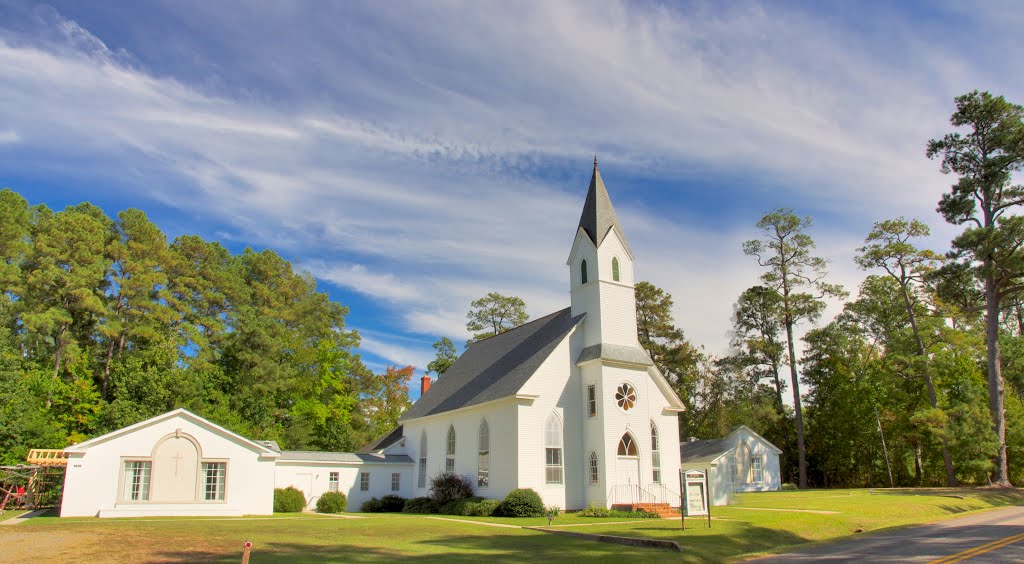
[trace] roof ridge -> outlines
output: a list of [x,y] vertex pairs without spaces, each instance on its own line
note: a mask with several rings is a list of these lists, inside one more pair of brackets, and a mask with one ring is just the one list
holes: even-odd
[[490,335],[484,338],[471,342],[466,348],[466,350],[473,346],[504,335],[508,335],[521,329],[546,319],[560,314],[567,310],[571,309],[571,307],[567,307],[560,310],[532,320],[503,332],[494,335]]

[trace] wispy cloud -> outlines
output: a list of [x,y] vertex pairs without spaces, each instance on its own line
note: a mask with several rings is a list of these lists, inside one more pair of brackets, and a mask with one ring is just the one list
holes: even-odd
[[[943,31],[915,24],[893,7],[875,6],[878,31],[867,32],[828,16],[776,5],[692,5],[561,2],[473,5],[439,2],[403,5],[298,3],[237,7],[226,3],[174,2],[162,6],[180,27],[156,25],[135,9],[96,7],[80,17],[115,19],[127,31],[115,39],[94,36],[87,24],[51,10],[33,11],[22,29],[0,28],[0,172],[15,172],[27,157],[55,172],[66,168],[119,191],[144,190],[150,201],[204,219],[194,228],[239,241],[278,249],[329,286],[374,299],[393,329],[364,338],[364,347],[399,363],[420,364],[436,335],[463,339],[468,302],[492,290],[523,296],[535,317],[568,305],[568,276],[564,265],[587,181],[589,156],[599,151],[610,189],[638,257],[638,275],[674,293],[677,319],[693,340],[724,351],[732,301],[759,273],[739,247],[763,210],[788,205],[819,217],[821,249],[834,255],[836,277],[854,286],[859,276],[841,250],[864,234],[874,219],[902,214],[929,217],[941,190],[949,183],[923,155],[925,140],[947,130],[952,96],[979,85],[1024,98],[1022,79],[980,64],[973,54],[945,45]],[[987,40],[1012,45],[1013,26],[1001,26]],[[397,339],[414,335],[427,346],[412,346]]]

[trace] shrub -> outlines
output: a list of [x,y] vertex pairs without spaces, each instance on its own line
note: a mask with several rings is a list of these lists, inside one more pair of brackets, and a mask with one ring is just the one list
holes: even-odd
[[379,498],[374,497],[362,503],[360,510],[366,513],[374,513],[383,512],[383,504]]
[[795,491],[799,488],[794,484],[792,483],[784,483],[781,487],[782,492],[783,491]]
[[437,513],[437,506],[431,497],[418,497],[407,500],[402,511],[406,513],[415,513],[426,514]]
[[612,510],[602,507],[589,506],[575,514],[582,517],[604,517],[627,518],[660,518],[657,514],[640,510],[636,511],[628,511]]
[[381,512],[402,512],[407,500],[401,496],[393,495],[386,495],[381,498],[380,502],[382,506]]
[[471,501],[465,504],[462,514],[468,516],[490,516],[494,515],[502,500],[490,499],[482,499],[478,501]]
[[553,505],[546,508],[545,512],[547,516],[554,517],[558,517],[561,513],[561,508]]
[[303,492],[292,486],[285,488],[276,488],[274,491],[274,512],[286,513],[289,512],[302,512],[306,505],[306,501]]
[[345,511],[347,507],[347,499],[346,495],[340,492],[324,492],[317,501],[316,506],[317,512],[324,513],[339,513]]
[[497,513],[503,516],[512,517],[541,517],[545,515],[545,508],[539,495],[533,490],[528,488],[526,489],[516,489],[509,492],[499,507]]
[[441,507],[453,501],[473,497],[473,488],[471,482],[465,477],[459,475],[443,473],[435,476],[431,479],[431,497],[438,506]]

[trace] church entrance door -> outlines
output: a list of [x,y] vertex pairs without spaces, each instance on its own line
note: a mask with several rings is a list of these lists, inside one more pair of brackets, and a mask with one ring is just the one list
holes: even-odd
[[636,502],[639,494],[639,457],[623,457],[619,456],[617,462],[617,469],[618,477],[616,489],[616,497],[620,498],[619,502],[627,502],[631,503]]

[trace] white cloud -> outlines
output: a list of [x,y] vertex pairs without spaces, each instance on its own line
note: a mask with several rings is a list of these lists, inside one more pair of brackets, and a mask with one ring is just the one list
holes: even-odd
[[[879,40],[777,5],[676,9],[615,3],[538,2],[474,9],[463,4],[430,3],[374,13],[360,27],[357,12],[309,16],[312,10],[253,7],[246,26],[227,25],[236,14],[210,5],[179,9],[195,28],[222,35],[240,75],[276,81],[268,92],[226,73],[222,80],[200,81],[149,70],[129,53],[114,52],[75,22],[52,15],[54,34],[14,40],[0,31],[0,124],[0,140],[60,166],[67,158],[86,163],[78,173],[123,182],[119,172],[128,166],[145,170],[144,181],[130,184],[165,204],[216,219],[225,237],[277,248],[325,282],[369,295],[395,314],[397,330],[462,339],[469,301],[494,290],[524,297],[534,318],[569,304],[565,262],[589,173],[585,162],[596,150],[638,260],[638,275],[674,293],[679,321],[692,340],[723,352],[733,300],[760,274],[738,245],[754,235],[755,205],[792,206],[835,222],[819,232],[822,255],[832,256],[837,280],[854,287],[860,276],[847,262],[851,248],[875,219],[902,214],[930,218],[938,195],[949,183],[923,155],[925,140],[946,131],[952,96],[983,83],[1021,100],[1020,79],[992,77],[982,65],[896,18],[879,20],[899,31]],[[394,362],[423,362],[423,353],[384,333],[363,342]],[[639,203],[644,194],[615,179],[624,173],[663,179],[670,201]],[[353,35],[320,33],[320,23],[355,20]],[[572,167],[570,172],[537,181],[535,169]],[[270,28],[285,35],[272,45],[260,40]],[[991,41],[1013,36],[1013,29],[1003,28]]]

